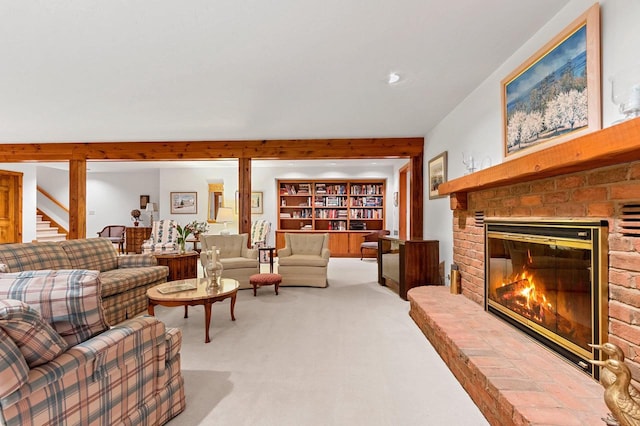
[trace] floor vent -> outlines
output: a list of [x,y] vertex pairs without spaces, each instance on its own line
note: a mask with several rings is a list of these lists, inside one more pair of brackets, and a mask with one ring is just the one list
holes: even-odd
[[478,227],[483,227],[484,225],[484,220],[485,216],[483,211],[476,211],[475,214],[475,226]]
[[640,237],[640,202],[635,204],[626,204],[622,206],[621,215],[621,231],[622,235],[627,236]]

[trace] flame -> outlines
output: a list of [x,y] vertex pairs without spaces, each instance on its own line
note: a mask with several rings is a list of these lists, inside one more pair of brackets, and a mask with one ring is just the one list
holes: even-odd
[[521,285],[517,292],[517,302],[524,314],[534,320],[542,322],[545,316],[545,311],[549,311],[553,312],[553,307],[542,290],[537,289],[534,276],[525,270],[520,274],[514,277],[508,282],[503,281],[501,286],[503,286],[517,282]]

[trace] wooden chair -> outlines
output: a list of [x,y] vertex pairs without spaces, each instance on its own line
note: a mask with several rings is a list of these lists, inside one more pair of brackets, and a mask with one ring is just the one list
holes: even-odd
[[363,260],[365,250],[370,250],[374,251],[377,256],[378,248],[378,240],[379,236],[383,236],[391,234],[389,230],[378,230],[364,236],[364,242],[362,242],[360,247],[361,253],[361,260]]
[[125,233],[126,227],[122,225],[108,225],[103,228],[103,230],[97,233],[99,237],[105,238],[109,239],[112,243],[117,245],[119,254],[124,254]]

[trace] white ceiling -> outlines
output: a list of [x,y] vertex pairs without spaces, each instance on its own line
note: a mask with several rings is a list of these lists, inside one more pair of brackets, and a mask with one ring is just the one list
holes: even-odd
[[[556,13],[569,0],[384,0],[170,0],[143,1],[139,0],[0,0],[0,142],[269,139],[422,136]],[[384,82],[390,70],[400,72],[402,80],[392,87]]]

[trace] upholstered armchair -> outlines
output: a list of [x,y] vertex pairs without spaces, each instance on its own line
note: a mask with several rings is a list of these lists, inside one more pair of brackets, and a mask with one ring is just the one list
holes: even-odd
[[258,250],[247,248],[249,234],[245,234],[221,235],[200,235],[200,239],[202,248],[201,253],[201,263],[204,268],[207,262],[206,255],[207,250],[218,250],[218,260],[222,263],[223,267],[222,277],[236,279],[239,283],[241,288],[253,288],[248,281],[251,275],[259,273]]
[[126,227],[123,225],[109,225],[104,227],[101,231],[97,233],[99,237],[106,238],[110,240],[114,244],[118,246],[118,252],[122,254],[124,251],[125,233]]
[[161,220],[153,222],[150,238],[142,243],[142,253],[149,253],[167,251],[174,251],[178,249],[177,239],[178,240],[177,222],[173,220]]
[[285,233],[285,248],[278,250],[278,272],[282,277],[281,286],[294,286],[327,287],[327,274],[330,252],[328,246],[329,234],[295,233]]

